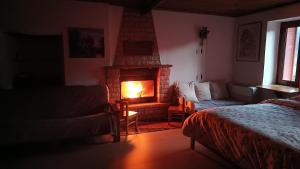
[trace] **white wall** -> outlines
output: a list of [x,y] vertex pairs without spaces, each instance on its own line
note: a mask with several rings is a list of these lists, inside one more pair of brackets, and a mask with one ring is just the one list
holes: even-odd
[[258,21],[262,22],[262,32],[261,41],[260,54],[260,58],[259,62],[240,62],[234,61],[233,76],[233,80],[238,83],[250,85],[257,85],[262,84],[263,80],[265,55],[266,43],[267,29],[267,25],[268,21],[270,21],[288,18],[300,16],[300,3],[299,3],[292,5],[267,11],[254,14],[246,16],[240,17],[237,20],[237,24],[249,23]]
[[[27,0],[25,1],[19,1],[16,3],[13,1],[1,1],[0,4],[1,8],[0,13],[0,27],[3,31],[24,33],[31,34],[59,34],[63,35],[64,39],[65,81],[67,85],[84,85],[97,84],[104,81],[104,66],[111,64],[111,55],[114,55],[116,44],[116,37],[118,33],[118,28],[121,20],[122,8],[99,3],[91,3],[67,0],[58,1],[46,0],[42,1],[36,0]],[[104,29],[105,41],[105,58],[85,59],[78,59],[70,58],[69,54],[67,36],[67,30],[69,27],[92,28],[100,28]]]
[[[12,32],[17,32],[31,34],[62,34],[64,38],[65,80],[67,85],[85,85],[96,84],[104,81],[104,66],[112,65],[114,57],[122,14],[122,8],[101,3],[96,3],[65,0],[28,0],[19,2],[9,1],[0,1],[0,30]],[[173,12],[162,11],[154,10],[153,15],[154,21],[162,64],[172,64],[171,82],[176,80],[187,81],[195,80],[200,70],[200,58],[196,51],[199,47],[199,40],[197,34],[199,27],[203,26],[207,26],[210,31],[207,42],[207,59],[205,60],[206,74],[206,79],[223,79],[230,80],[232,76],[233,42],[234,26],[235,18]],[[105,59],[74,59],[69,58],[67,30],[70,27],[95,28],[103,28],[105,36]]]
[[210,33],[208,34],[205,65],[206,71],[206,79],[211,80],[222,79],[231,80],[232,74],[233,42],[235,19],[228,17],[213,16],[209,15],[192,14],[176,12],[161,11],[155,10],[153,13],[154,23],[157,36],[158,45],[162,64],[169,64],[173,65],[170,78],[171,82],[176,80],[187,81],[195,81],[198,74],[200,63],[200,55],[195,52],[199,47],[199,39],[197,34],[200,27],[207,26]]

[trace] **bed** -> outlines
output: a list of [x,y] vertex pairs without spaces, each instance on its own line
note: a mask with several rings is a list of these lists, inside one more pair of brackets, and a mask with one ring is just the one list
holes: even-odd
[[289,99],[279,99],[277,100],[267,100],[259,104],[221,107],[206,109],[192,115],[185,120],[183,127],[183,134],[191,138],[191,147],[194,148],[195,141],[198,142],[229,160],[241,168],[246,169],[295,169],[300,168],[300,101]]

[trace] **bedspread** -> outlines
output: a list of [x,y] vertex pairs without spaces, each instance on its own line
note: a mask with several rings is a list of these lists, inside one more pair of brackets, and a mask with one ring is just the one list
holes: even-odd
[[257,168],[262,169],[275,169],[300,168],[300,102],[292,100],[267,100],[261,104],[237,106],[230,106],[207,109],[191,115],[185,122],[183,126],[183,134],[186,136],[195,138],[196,140],[200,140],[204,137],[210,141],[211,146],[223,156],[230,159],[242,168],[251,169]]

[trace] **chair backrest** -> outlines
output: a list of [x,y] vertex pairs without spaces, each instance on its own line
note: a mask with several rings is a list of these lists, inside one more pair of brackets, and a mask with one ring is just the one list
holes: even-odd
[[116,101],[116,103],[118,106],[120,110],[121,114],[121,116],[124,116],[125,113],[125,117],[128,117],[129,113],[128,115],[129,111],[128,113],[128,101],[123,101],[119,100],[121,101]]
[[178,98],[179,102],[178,100],[179,103],[179,107],[180,105],[183,109],[184,111],[186,107],[186,102],[185,97],[180,97]]

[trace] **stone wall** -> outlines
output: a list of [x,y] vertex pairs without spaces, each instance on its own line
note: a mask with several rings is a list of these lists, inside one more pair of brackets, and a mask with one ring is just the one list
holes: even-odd
[[137,104],[129,105],[129,109],[135,111],[137,111],[139,114],[139,121],[155,121],[167,120],[167,114],[168,106],[170,106],[166,103],[145,103],[141,104]]
[[169,83],[170,71],[170,67],[161,67],[159,70],[158,74],[158,78],[157,80],[159,88],[158,96],[159,98],[159,102],[166,102],[164,103],[168,102],[168,93],[170,84]]

